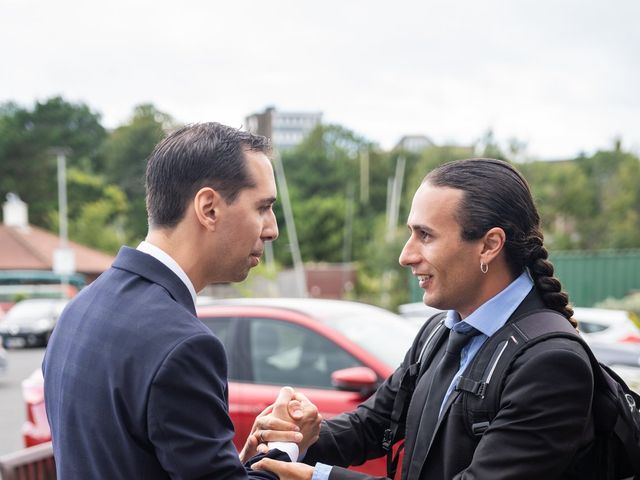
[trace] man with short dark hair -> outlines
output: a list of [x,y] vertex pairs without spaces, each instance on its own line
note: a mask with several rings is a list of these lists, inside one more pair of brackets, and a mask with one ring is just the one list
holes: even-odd
[[[259,262],[266,242],[277,239],[278,229],[272,206],[277,196],[267,139],[212,122],[183,127],[158,144],[148,160],[146,180],[149,233],[137,249],[122,247],[111,268],[73,299],[59,320],[48,347],[43,364],[46,407],[51,429],[58,479],[202,479],[275,478],[271,473],[255,472],[243,466],[232,442],[234,431],[228,412],[226,356],[221,342],[195,316],[196,293],[208,284],[243,280]],[[278,401],[281,435],[259,432],[260,441],[281,440],[300,442],[302,436],[286,413],[290,400],[302,400],[289,389],[283,389]],[[258,442],[252,435],[240,456],[244,460],[256,453]],[[302,434],[313,440],[319,419],[302,425]],[[274,449],[273,457],[288,460],[285,454]]]

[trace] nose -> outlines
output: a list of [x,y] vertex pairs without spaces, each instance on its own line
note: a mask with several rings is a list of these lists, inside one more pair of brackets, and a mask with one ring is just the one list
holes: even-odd
[[263,241],[273,241],[277,239],[279,235],[279,231],[276,218],[275,213],[271,210],[262,232],[262,236],[261,237]]
[[405,244],[401,252],[398,260],[400,265],[406,267],[410,266],[416,263],[420,260],[416,258],[416,254],[415,249],[413,249],[412,241],[412,237],[410,237]]

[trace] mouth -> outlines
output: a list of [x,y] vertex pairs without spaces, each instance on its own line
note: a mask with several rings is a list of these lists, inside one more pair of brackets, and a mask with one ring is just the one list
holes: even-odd
[[262,252],[253,252],[250,254],[250,258],[252,262],[253,266],[259,265],[262,254]]
[[418,278],[420,288],[426,288],[433,277],[433,275],[423,274],[419,274],[415,276]]

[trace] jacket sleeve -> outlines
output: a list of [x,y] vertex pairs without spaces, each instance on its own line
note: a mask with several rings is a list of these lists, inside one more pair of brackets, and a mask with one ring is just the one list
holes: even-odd
[[193,336],[178,344],[167,356],[155,375],[149,392],[147,419],[150,438],[160,462],[172,479],[214,479],[218,480],[247,478],[258,479],[277,479],[275,475],[267,472],[250,470],[241,463],[233,443],[234,431],[228,410],[227,395],[227,366],[223,346],[217,338],[211,335],[203,334]]
[[455,476],[455,480],[468,480],[481,478],[526,480],[562,478],[580,446],[576,439],[589,442],[589,430],[592,426],[591,417],[591,405],[594,385],[591,367],[585,351],[577,342],[563,339],[552,339],[533,346],[514,362],[506,377],[497,415],[482,437],[475,451],[470,466]]
[[[304,462],[312,465],[319,461],[323,463],[343,467],[361,464],[368,460],[380,457],[387,453],[382,448],[383,433],[390,425],[390,420],[394,402],[404,374],[416,357],[425,336],[426,324],[417,336],[399,368],[383,383],[371,397],[357,407],[354,411],[342,414],[322,422],[319,439],[316,443],[309,448],[304,458]],[[400,419],[400,426],[393,444],[404,438],[404,424],[406,412]],[[334,472],[342,470],[334,468]],[[332,479],[336,478],[332,472]],[[357,478],[370,478],[368,477],[353,477]]]

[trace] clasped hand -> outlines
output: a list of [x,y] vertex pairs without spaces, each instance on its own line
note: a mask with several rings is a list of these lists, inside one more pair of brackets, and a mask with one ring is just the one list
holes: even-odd
[[244,462],[256,454],[268,451],[267,442],[293,442],[297,444],[300,452],[303,452],[318,439],[322,417],[318,412],[317,407],[303,394],[290,387],[283,387],[280,391],[275,403],[266,408],[256,417],[252,429],[240,454],[240,459]]

